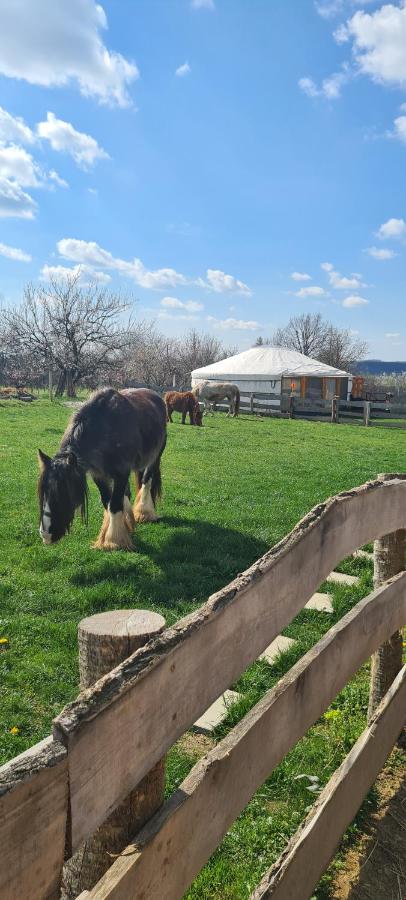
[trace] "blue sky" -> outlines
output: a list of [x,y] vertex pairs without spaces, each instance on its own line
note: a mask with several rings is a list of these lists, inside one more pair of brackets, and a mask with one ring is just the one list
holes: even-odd
[[338,325],[352,329],[369,342],[369,355],[387,359],[406,358],[406,181],[406,3],[363,0],[133,0],[97,4],[91,0],[0,0],[0,290],[6,304],[20,299],[24,283],[61,275],[80,264],[83,282],[93,277],[134,297],[139,318],[152,318],[168,335],[179,335],[192,326],[219,335],[225,342],[246,349],[259,334],[268,335],[295,313],[320,311]]

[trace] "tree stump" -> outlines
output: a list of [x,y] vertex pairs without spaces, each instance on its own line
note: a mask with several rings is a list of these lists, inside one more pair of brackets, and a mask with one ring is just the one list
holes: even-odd
[[[61,900],[72,900],[95,885],[136,833],[163,803],[165,778],[165,759],[159,761],[122,803],[115,810],[90,839],[85,842],[64,868]],[[157,613],[140,610],[118,610],[92,616],[81,621],[78,628],[80,680],[81,689],[87,688],[162,631],[165,626],[165,619]]]

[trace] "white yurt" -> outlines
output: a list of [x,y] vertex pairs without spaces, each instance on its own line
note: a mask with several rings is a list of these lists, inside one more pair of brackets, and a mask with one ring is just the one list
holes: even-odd
[[336,395],[346,400],[351,390],[352,377],[349,373],[325,364],[288,348],[262,346],[253,348],[196,370],[191,373],[193,387],[204,381],[223,382],[228,381],[237,385],[242,393],[273,394],[277,396],[272,399],[271,406],[279,407],[281,395],[291,395],[311,399],[329,399]]

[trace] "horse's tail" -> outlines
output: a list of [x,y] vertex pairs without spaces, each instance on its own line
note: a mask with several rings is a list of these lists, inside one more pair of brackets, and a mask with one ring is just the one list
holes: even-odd
[[236,385],[235,389],[236,393],[235,394],[235,398],[234,415],[238,417],[240,406],[240,392],[238,387]]

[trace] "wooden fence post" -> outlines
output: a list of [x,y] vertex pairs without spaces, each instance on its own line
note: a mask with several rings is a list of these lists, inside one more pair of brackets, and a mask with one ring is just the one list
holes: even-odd
[[338,416],[338,407],[339,399],[336,395],[332,399],[332,403],[331,422],[337,424],[338,424],[339,421]]
[[364,423],[365,426],[369,426],[370,420],[371,406],[370,401],[364,401],[363,417]]
[[[398,631],[373,654],[371,662],[371,675],[368,714],[368,722],[370,721],[377,707],[402,667],[402,632]],[[374,586],[378,587],[386,580],[404,570],[406,553],[406,530],[402,529],[386,535],[374,542]],[[378,475],[379,479],[385,480],[385,475]]]
[[295,399],[294,394],[291,394],[289,400],[289,416],[292,420],[294,417],[294,401]]
[[[165,759],[159,761],[89,840],[85,842],[64,868],[61,900],[72,900],[84,891],[91,889],[114,862],[114,857],[124,849],[135,834],[162,804],[164,797]],[[80,683],[81,690],[87,688],[162,631],[165,627],[165,619],[157,613],[140,610],[117,610],[94,615],[81,621],[78,628]]]
[[250,413],[253,414],[254,414],[254,395],[252,392],[250,395]]

